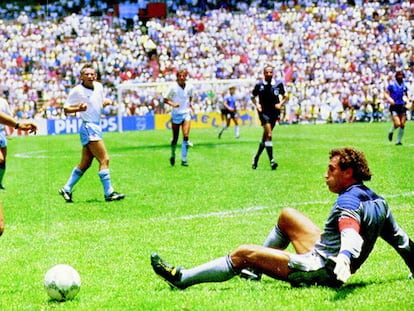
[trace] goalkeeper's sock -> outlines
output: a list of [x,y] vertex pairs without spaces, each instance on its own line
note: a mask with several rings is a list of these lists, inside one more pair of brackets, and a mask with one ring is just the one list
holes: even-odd
[[232,263],[229,255],[221,257],[193,268],[181,270],[181,277],[180,284],[186,287],[197,284],[201,283],[210,282],[221,282],[226,281],[232,278],[238,274],[235,270]]
[[264,246],[272,248],[281,249],[281,250],[286,249],[290,242],[289,238],[283,233],[277,225],[275,225],[270,232],[263,245]]

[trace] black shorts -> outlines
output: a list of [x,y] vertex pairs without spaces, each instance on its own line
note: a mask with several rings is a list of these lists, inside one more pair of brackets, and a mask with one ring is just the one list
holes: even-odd
[[227,111],[226,118],[229,119],[234,119],[236,115],[236,112],[234,111]]
[[407,109],[405,106],[405,105],[400,104],[398,105],[391,105],[389,109],[392,115],[402,115],[406,113]]
[[261,122],[262,127],[263,126],[268,123],[271,124],[272,128],[275,126],[276,122],[279,118],[279,114],[271,114],[259,113],[259,118]]

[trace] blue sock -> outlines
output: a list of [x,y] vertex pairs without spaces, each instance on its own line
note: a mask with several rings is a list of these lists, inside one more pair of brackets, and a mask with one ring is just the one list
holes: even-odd
[[111,184],[111,181],[109,169],[106,169],[99,171],[98,175],[99,175],[104,191],[104,195],[107,196],[108,196],[114,191]]
[[68,180],[64,186],[63,189],[68,192],[72,192],[72,190],[75,185],[80,179],[83,175],[84,173],[85,172],[79,169],[80,168],[75,167],[72,172]]
[[187,140],[183,140],[181,148],[182,157],[182,161],[187,161],[188,147],[188,138]]

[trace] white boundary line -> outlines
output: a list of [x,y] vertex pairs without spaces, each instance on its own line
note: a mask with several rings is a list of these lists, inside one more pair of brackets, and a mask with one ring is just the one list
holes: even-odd
[[[327,200],[323,201],[319,201],[296,203],[289,203],[291,204],[284,203],[278,204],[271,206],[255,206],[242,209],[231,210],[225,211],[206,213],[190,215],[179,216],[171,219],[176,220],[190,220],[199,218],[220,217],[231,216],[237,214],[245,214],[251,212],[259,211],[268,209],[272,208],[283,207],[288,207],[309,205],[320,204],[327,204],[330,202]],[[392,198],[399,197],[414,196],[414,191],[399,194],[383,195],[384,198]]]

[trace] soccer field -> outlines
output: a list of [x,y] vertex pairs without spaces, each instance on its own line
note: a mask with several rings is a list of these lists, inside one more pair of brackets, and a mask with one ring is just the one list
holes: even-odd
[[[6,228],[1,240],[0,310],[371,310],[414,310],[414,280],[407,280],[408,268],[393,250],[382,241],[378,242],[370,258],[343,288],[337,290],[319,287],[291,288],[289,284],[266,277],[260,282],[248,282],[237,277],[225,283],[200,284],[183,291],[172,290],[153,273],[149,260],[151,252],[156,251],[170,263],[189,267],[226,254],[240,244],[250,243],[261,244],[273,225],[281,208],[289,205],[300,210],[322,226],[336,195],[329,192],[324,182],[329,150],[334,147],[353,146],[365,152],[374,177],[367,185],[387,198],[400,225],[414,238],[414,199],[413,176],[414,132],[411,122],[407,123],[403,146],[396,146],[386,140],[390,122],[343,124],[278,126],[274,131],[274,151],[280,168],[271,171],[265,152],[256,171],[251,169],[251,159],[257,148],[262,129],[258,127],[241,127],[241,139],[234,139],[233,128],[228,129],[219,141],[216,129],[193,129],[190,136],[195,146],[189,150],[189,167],[169,166],[171,132],[167,131],[143,131],[105,134],[104,138],[110,155],[111,177],[116,190],[126,194],[125,201],[105,202],[95,162],[77,185],[73,194],[74,204],[66,204],[58,192],[80,158],[79,135],[13,137],[9,140],[7,168],[4,184],[7,190],[1,193],[6,219]],[[50,301],[43,288],[43,276],[49,268],[57,263],[66,263],[76,268],[82,279],[81,291],[73,300],[62,303]]]

